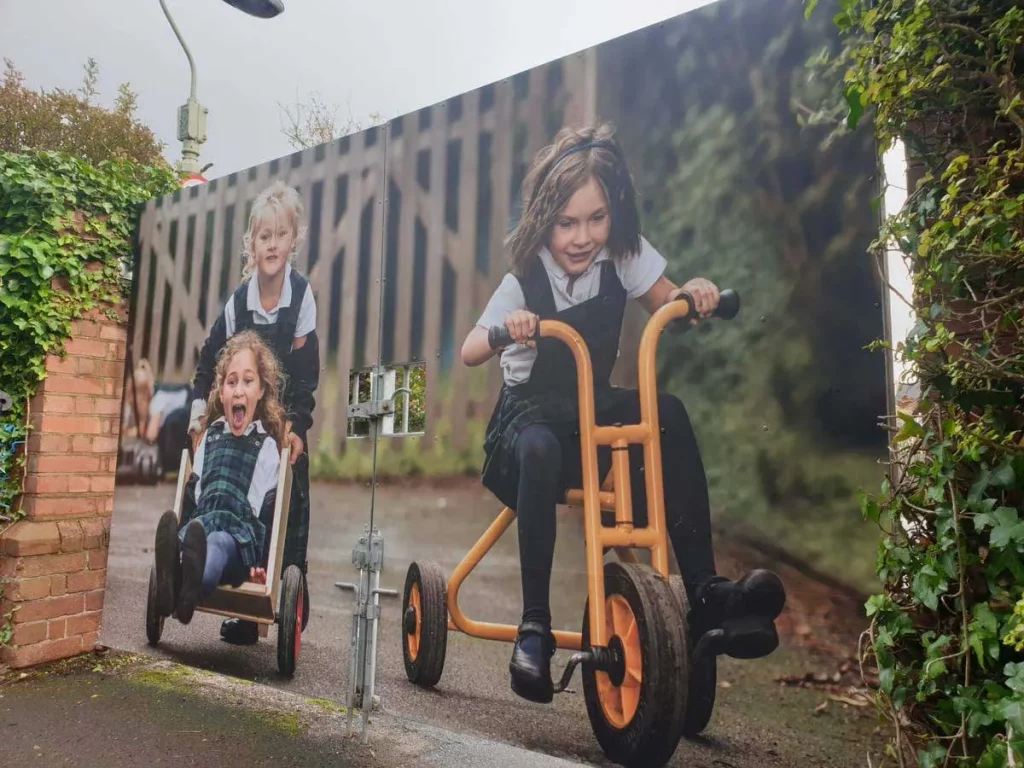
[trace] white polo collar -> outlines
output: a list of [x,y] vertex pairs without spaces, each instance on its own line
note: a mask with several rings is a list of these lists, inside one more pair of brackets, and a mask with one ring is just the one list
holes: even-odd
[[292,269],[291,264],[286,264],[282,292],[276,307],[268,311],[263,308],[259,293],[258,275],[254,273],[250,279],[247,290],[247,309],[262,314],[265,318],[275,313],[282,308],[290,306],[292,299],[292,291],[290,278]]

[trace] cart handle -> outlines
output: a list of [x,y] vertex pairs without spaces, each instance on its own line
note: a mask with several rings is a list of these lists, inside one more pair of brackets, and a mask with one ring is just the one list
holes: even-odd
[[[721,291],[718,305],[712,316],[731,321],[738,313],[740,308],[740,296],[734,289],[726,289]],[[512,345],[514,341],[508,328],[503,325],[493,325],[488,330],[488,342],[492,350],[497,350]],[[690,292],[682,292],[675,301],[687,302],[687,311],[683,314],[678,316],[674,319],[681,320],[688,319],[694,312],[694,300]],[[537,341],[542,335],[541,323],[538,323],[536,330],[530,340]]]

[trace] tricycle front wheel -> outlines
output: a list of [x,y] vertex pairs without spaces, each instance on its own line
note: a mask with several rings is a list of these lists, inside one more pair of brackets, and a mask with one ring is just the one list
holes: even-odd
[[[649,566],[633,563],[612,563],[605,565],[605,611],[610,650],[622,660],[611,671],[599,671],[592,662],[584,662],[582,671],[585,702],[594,734],[606,755],[613,761],[628,767],[656,768],[666,764],[673,754],[681,736],[686,707],[688,669],[683,621],[677,601],[668,582]],[[590,647],[589,599],[583,622],[583,647]]]
[[413,562],[408,568],[403,599],[402,630],[402,647],[404,664],[407,676],[410,681],[421,687],[431,687],[437,684],[442,674],[446,655],[447,633],[446,579],[440,567],[432,562]]

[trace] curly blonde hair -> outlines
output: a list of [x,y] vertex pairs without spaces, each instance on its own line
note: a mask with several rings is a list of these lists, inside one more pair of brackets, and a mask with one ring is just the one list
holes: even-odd
[[307,228],[302,222],[305,210],[301,197],[295,189],[278,180],[262,191],[254,200],[250,213],[247,229],[243,236],[242,253],[242,282],[248,281],[255,270],[255,266],[252,245],[255,227],[269,213],[278,213],[288,216],[292,224],[294,237],[292,250],[289,255],[289,263],[294,263],[307,233]]
[[236,354],[246,350],[252,351],[257,363],[257,373],[265,393],[256,406],[254,418],[261,421],[266,431],[283,447],[286,425],[286,414],[280,400],[282,374],[279,362],[271,349],[256,332],[249,330],[230,337],[218,356],[216,368],[215,381],[208,398],[206,411],[201,420],[201,431],[205,431],[209,425],[224,414],[220,396],[229,365]]
[[551,143],[538,152],[522,184],[523,213],[518,224],[506,239],[512,267],[517,274],[524,274],[539,250],[548,243],[552,227],[577,190],[593,177],[600,183],[608,200],[611,226],[607,247],[612,258],[619,259],[638,254],[641,249],[641,226],[634,185],[624,154],[611,124],[579,128],[563,127]]

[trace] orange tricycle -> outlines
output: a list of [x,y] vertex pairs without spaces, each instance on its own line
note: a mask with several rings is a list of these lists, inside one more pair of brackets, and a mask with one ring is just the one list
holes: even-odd
[[[662,766],[671,758],[682,735],[696,735],[709,723],[715,701],[716,657],[721,653],[722,629],[708,631],[692,649],[687,636],[688,599],[680,576],[669,574],[670,545],[666,529],[655,362],[658,339],[670,321],[689,321],[694,315],[693,298],[685,293],[650,316],[639,346],[640,423],[599,427],[596,420],[591,357],[583,337],[569,325],[555,320],[541,320],[537,337],[555,337],[571,348],[577,368],[583,488],[568,491],[564,503],[583,509],[588,589],[581,632],[553,631],[557,648],[575,650],[554,692],[565,691],[576,667],[582,664],[583,693],[594,733],[607,757],[625,766]],[[457,596],[462,583],[515,520],[515,512],[506,506],[460,563],[448,582],[438,564],[422,560],[409,565],[404,589],[402,647],[407,679],[422,687],[436,686],[444,669],[448,631],[458,631],[479,639],[515,642],[517,626],[473,621],[460,610]],[[628,445],[643,445],[649,525],[639,528],[633,523]],[[722,290],[716,316],[729,320],[739,312],[739,297],[733,290]],[[603,485],[598,474],[598,447],[611,447],[612,467]],[[490,344],[495,350],[513,341],[505,326],[489,329]],[[649,550],[651,565],[640,563],[634,550]],[[603,562],[609,549],[617,553],[619,562]]]

